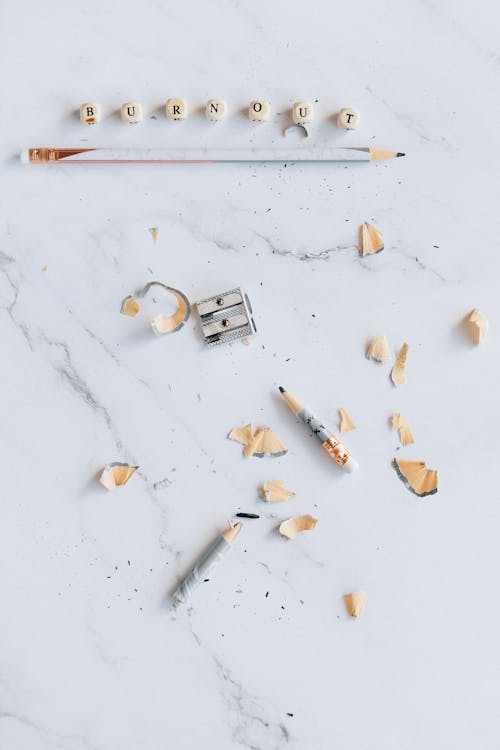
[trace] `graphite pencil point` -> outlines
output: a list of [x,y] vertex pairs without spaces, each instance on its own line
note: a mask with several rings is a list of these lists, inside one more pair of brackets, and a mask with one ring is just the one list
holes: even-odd
[[279,391],[282,393],[286,392],[285,391],[285,389],[281,386],[279,386]]

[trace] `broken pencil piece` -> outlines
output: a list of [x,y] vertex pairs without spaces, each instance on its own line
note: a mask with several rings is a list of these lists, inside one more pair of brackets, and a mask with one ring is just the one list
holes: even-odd
[[228,520],[228,528],[206,551],[200,558],[189,573],[178,586],[171,596],[176,603],[183,603],[191,598],[194,591],[208,576],[213,567],[223,559],[231,547],[241,530],[242,526],[241,521],[234,524]]
[[238,512],[237,514],[236,512],[236,517],[240,518],[255,519],[259,519],[260,517],[258,514],[242,512]]
[[355,424],[348,413],[345,409],[341,407],[338,411],[339,411],[340,420],[339,421],[339,430],[342,434],[342,432],[348,432],[357,428]]
[[392,426],[394,430],[398,432],[400,441],[403,446],[411,444],[415,442],[413,435],[406,417],[398,413],[394,413],[392,416]]
[[375,254],[383,250],[384,246],[381,234],[375,227],[365,222],[361,228],[360,256],[365,256],[371,254]]
[[280,480],[268,480],[257,488],[261,497],[267,501],[278,502],[285,502],[296,495],[293,491],[286,489],[284,481]]
[[363,614],[365,608],[366,600],[366,593],[363,591],[356,592],[352,592],[345,595],[344,599],[348,613],[353,617],[358,618]]
[[370,341],[365,352],[367,358],[372,359],[378,362],[384,362],[391,358],[391,353],[387,339],[385,335],[379,335]]
[[108,490],[112,490],[117,487],[125,485],[135,473],[139,467],[137,466],[132,466],[125,463],[116,462],[106,465],[99,479],[100,483]]
[[405,369],[407,353],[409,349],[409,345],[405,342],[397,355],[396,360],[391,372],[391,379],[394,385],[397,387],[406,383],[406,373]]
[[397,473],[400,478],[410,491],[420,497],[431,495],[436,493],[438,489],[438,474],[437,470],[428,470],[424,461],[411,461],[394,458],[393,465]]
[[293,539],[298,534],[304,531],[311,530],[315,528],[317,524],[317,519],[308,514],[307,515],[295,516],[282,522],[279,527],[279,533],[289,539]]
[[488,321],[482,313],[476,309],[471,312],[466,321],[470,339],[476,346],[480,344],[485,337],[488,327]]

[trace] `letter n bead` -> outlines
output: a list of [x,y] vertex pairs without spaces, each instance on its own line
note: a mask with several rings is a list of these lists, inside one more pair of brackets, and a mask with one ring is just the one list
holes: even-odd
[[82,104],[80,108],[80,121],[85,124],[89,124],[90,125],[98,123],[100,120],[100,109],[99,104],[95,103],[87,102]]
[[360,120],[360,114],[358,110],[354,108],[344,108],[340,110],[338,115],[337,122],[338,127],[342,128],[346,130],[353,130],[357,128],[359,124]]
[[216,99],[211,99],[207,101],[205,109],[205,115],[208,120],[215,121],[224,119],[226,112],[226,103],[224,100]]
[[133,124],[141,122],[143,118],[142,111],[142,105],[137,102],[127,102],[122,105],[121,112],[121,117],[122,121],[131,124]]
[[269,120],[270,107],[269,102],[261,100],[255,100],[250,103],[249,108],[249,119],[252,121],[256,121],[261,122]]

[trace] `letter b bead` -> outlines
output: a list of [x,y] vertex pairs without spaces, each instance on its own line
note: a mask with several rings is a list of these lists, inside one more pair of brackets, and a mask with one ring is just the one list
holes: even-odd
[[90,125],[98,123],[100,120],[100,109],[99,104],[95,103],[87,102],[82,104],[80,108],[80,121],[85,124],[89,124]]

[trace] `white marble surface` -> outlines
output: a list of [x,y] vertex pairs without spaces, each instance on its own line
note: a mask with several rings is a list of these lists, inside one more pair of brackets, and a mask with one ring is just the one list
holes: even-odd
[[[499,234],[498,177],[500,142],[498,5],[457,2],[246,2],[4,1],[1,11],[2,108],[1,267],[1,492],[0,746],[8,750],[279,750],[497,749],[499,740],[498,531]],[[316,101],[316,143],[376,145],[407,151],[407,158],[374,166],[21,167],[14,156],[26,146],[279,143],[287,109],[297,98]],[[119,316],[120,299],[154,278],[181,288],[193,300],[242,283],[253,300],[259,335],[251,345],[205,351],[192,320],[184,331],[161,340],[149,333],[145,322]],[[281,381],[334,425],[338,406],[349,409],[359,426],[346,440],[363,467],[356,476],[343,476],[295,422],[274,392]],[[174,610],[166,595],[237,509],[262,513],[259,521],[247,522],[231,560],[199,591],[189,608]],[[422,501],[406,491],[389,464],[398,445],[386,422],[394,409],[408,415],[418,442],[404,453],[440,470],[440,493]],[[239,447],[224,438],[231,426],[251,420],[272,424],[290,447],[283,459],[242,460]],[[409,385],[396,391],[388,381],[388,368],[364,360],[366,339],[383,331],[395,347],[409,341]],[[124,490],[108,494],[95,480],[105,462],[136,461],[142,469]],[[463,339],[458,322],[475,306],[485,311],[492,325],[485,345],[475,350]],[[318,529],[287,544],[275,531],[280,518],[309,511],[319,518]],[[363,261],[357,256],[357,227],[365,219],[384,230],[385,252]],[[285,506],[269,507],[255,497],[258,481],[285,478],[298,495]],[[240,112],[257,96],[270,99],[274,115],[269,125],[250,125]],[[167,123],[159,110],[168,96],[186,96],[192,113],[186,123]],[[361,130],[342,134],[333,123],[334,113],[347,104],[361,108]],[[95,131],[80,125],[76,113],[82,100],[101,101],[104,122]],[[349,619],[341,595],[359,587],[369,594],[364,619]],[[142,100],[146,117],[141,126],[124,126],[116,113],[123,100]],[[209,125],[197,109],[217,95],[228,101],[228,121]],[[152,225],[161,228],[157,247],[147,231]]]

